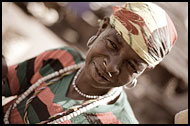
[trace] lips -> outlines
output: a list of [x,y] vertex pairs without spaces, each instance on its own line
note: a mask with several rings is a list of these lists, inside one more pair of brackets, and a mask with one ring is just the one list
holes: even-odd
[[100,77],[104,80],[110,83],[111,81],[112,83],[110,76],[109,78],[105,71],[103,71],[100,67],[99,69],[94,61],[94,63],[96,71],[99,76]]

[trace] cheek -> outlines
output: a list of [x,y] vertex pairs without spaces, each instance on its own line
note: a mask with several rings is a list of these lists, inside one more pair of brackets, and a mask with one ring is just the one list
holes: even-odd
[[118,77],[119,82],[123,85],[128,83],[131,82],[132,78],[128,75],[130,74],[121,74],[119,78]]
[[123,71],[122,69],[118,78],[118,81],[123,85],[124,85],[131,82],[133,78],[133,76],[131,76],[131,74],[128,69],[123,69]]
[[95,57],[104,56],[105,55],[107,51],[106,52],[105,44],[101,41],[102,42],[98,42],[94,43],[88,51],[86,57],[87,62],[89,62]]
[[120,83],[121,81],[121,84],[124,84],[122,85],[130,83],[134,78],[137,78],[142,75],[143,72],[139,74],[133,74],[131,75],[127,70],[123,72],[122,71],[118,79],[119,81]]

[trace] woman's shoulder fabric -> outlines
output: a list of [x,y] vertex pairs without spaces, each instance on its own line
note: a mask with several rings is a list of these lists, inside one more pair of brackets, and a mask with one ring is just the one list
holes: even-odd
[[81,53],[73,48],[69,47],[61,47],[59,48],[51,49],[44,52],[37,56],[35,60],[35,70],[33,71],[38,71],[39,69],[39,73],[44,76],[55,71],[58,71],[59,69],[63,69],[63,68],[71,65],[78,64],[80,62],[84,61],[84,57],[82,57]]
[[[113,104],[107,105],[102,105],[92,109],[87,113],[89,114],[93,113],[96,118],[100,120],[101,123],[106,124],[138,124],[138,122],[135,116],[127,98],[127,96],[124,90],[123,90],[120,96],[117,101]],[[92,116],[91,114],[90,116]]]
[[[84,61],[84,59],[80,53],[74,49],[69,47],[63,47],[61,48],[51,49],[46,51],[31,59],[18,64],[17,71],[16,73],[20,73],[18,77],[20,79],[19,77],[25,78],[25,80],[27,80],[22,82],[20,87],[25,84],[29,84],[27,85],[29,86],[35,83],[38,79],[56,71],[65,67]],[[53,113],[61,112],[63,108],[58,104],[57,103],[60,98],[63,98],[58,94],[60,94],[57,87],[61,88],[65,90],[65,93],[71,79],[74,74],[74,72],[72,75],[68,76],[61,81],[59,81],[53,85],[50,86],[42,91],[35,99],[30,105],[30,109],[28,111],[29,115],[28,115],[30,120],[31,118],[31,123],[35,123],[43,120],[48,118],[49,116],[55,114]],[[25,99],[23,104],[19,104],[15,110],[16,112],[12,113],[10,119],[12,124],[13,123],[23,123],[23,116],[25,103],[27,99]],[[41,106],[43,106],[42,108],[36,106],[36,103]],[[26,75],[28,76],[32,73],[31,77],[25,77]],[[29,72],[23,72],[23,70],[27,71]],[[64,80],[64,85],[62,83]],[[60,87],[60,85],[63,85],[63,86]],[[63,93],[63,90],[60,91]],[[30,74],[26,74],[29,73],[30,71]],[[43,83],[42,86],[44,85]],[[17,119],[19,118],[20,120]]]
[[[71,62],[75,62],[73,63],[76,64],[80,62],[80,61],[84,61],[84,57],[83,57],[82,53],[74,48],[67,46],[63,46],[65,47],[54,48],[56,49],[50,49],[44,52],[43,55],[45,55],[49,58],[56,59],[56,58],[60,60],[63,65],[68,65],[67,63]],[[62,61],[63,60],[65,61]]]

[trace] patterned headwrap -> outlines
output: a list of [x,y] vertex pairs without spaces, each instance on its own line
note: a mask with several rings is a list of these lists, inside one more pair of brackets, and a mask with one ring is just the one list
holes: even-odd
[[170,18],[164,10],[158,6],[152,3],[148,2],[128,2],[130,3],[125,3],[124,6],[120,7],[115,6],[114,8],[114,12],[110,17],[110,23],[124,39],[137,54],[143,59],[151,66],[153,67],[157,65],[169,52],[173,46],[177,38],[177,35],[176,30],[173,23]]

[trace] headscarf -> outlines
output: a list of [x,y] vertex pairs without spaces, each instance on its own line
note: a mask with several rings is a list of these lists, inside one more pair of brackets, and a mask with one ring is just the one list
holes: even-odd
[[177,38],[177,35],[175,27],[173,23],[170,18],[164,10],[158,6],[150,2],[129,2],[124,4],[125,5],[120,7],[116,6],[114,8],[114,12],[110,17],[110,23],[116,30],[124,39],[137,54],[148,63],[148,65],[153,67],[157,65],[166,56],[173,46]]

